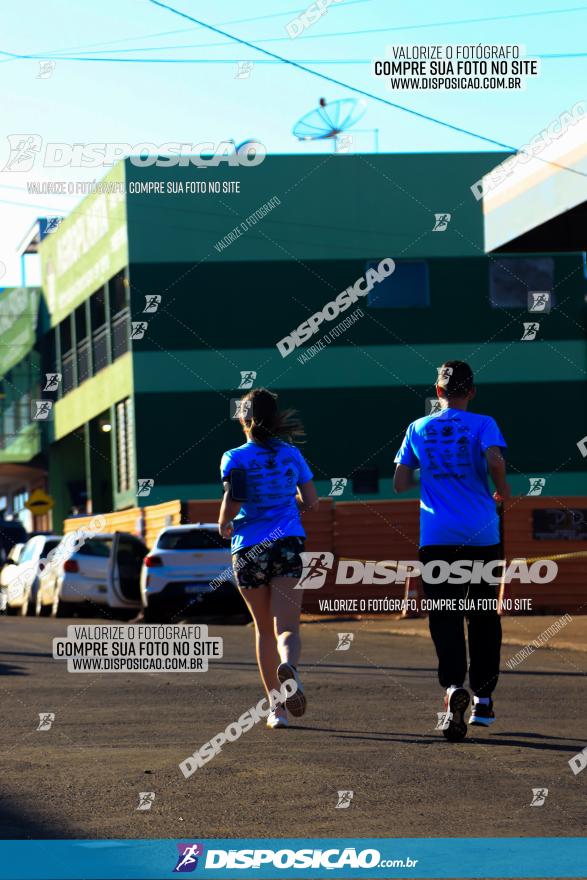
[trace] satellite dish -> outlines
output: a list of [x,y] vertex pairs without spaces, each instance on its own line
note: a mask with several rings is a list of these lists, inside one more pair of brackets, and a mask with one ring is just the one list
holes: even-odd
[[362,117],[366,111],[368,105],[364,99],[343,99],[328,103],[322,97],[319,102],[319,107],[304,115],[294,126],[292,134],[300,140],[321,140],[335,138],[355,125]]

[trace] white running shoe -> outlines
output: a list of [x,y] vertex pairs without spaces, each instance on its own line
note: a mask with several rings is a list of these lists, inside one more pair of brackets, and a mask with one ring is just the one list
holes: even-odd
[[292,664],[285,662],[279,665],[277,671],[278,678],[282,684],[287,681],[293,679],[297,685],[297,691],[285,700],[285,705],[288,711],[295,717],[300,717],[305,713],[307,701],[303,689],[297,670]]
[[269,729],[286,728],[289,726],[286,709],[282,706],[278,705],[271,710],[267,718],[266,725]]

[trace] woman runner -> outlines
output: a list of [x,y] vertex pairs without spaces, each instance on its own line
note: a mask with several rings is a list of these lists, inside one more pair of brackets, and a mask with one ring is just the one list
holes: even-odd
[[[247,440],[243,445],[225,452],[220,463],[224,492],[219,519],[219,531],[224,538],[230,538],[233,567],[238,587],[253,617],[256,636],[256,655],[260,673],[270,704],[267,726],[271,728],[288,727],[288,712],[297,718],[306,711],[306,699],[297,670],[301,648],[299,626],[303,591],[295,589],[303,571],[302,554],[305,535],[299,513],[317,506],[318,498],[310,469],[301,453],[291,442],[303,435],[303,427],[292,410],[280,412],[276,395],[265,389],[252,389],[241,401],[240,420]],[[280,683],[295,679],[297,689],[283,704],[272,701],[271,692],[279,691]]]

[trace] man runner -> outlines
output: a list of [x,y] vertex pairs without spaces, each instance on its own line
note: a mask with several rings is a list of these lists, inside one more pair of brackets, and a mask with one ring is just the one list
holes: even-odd
[[[499,523],[495,502],[508,499],[510,495],[502,449],[507,445],[493,418],[468,412],[468,405],[475,395],[473,372],[465,361],[446,361],[439,369],[436,392],[441,405],[440,411],[411,423],[395,459],[394,489],[402,493],[415,486],[414,471],[419,468],[421,492],[420,511],[420,559],[423,564],[434,561],[453,563],[463,560],[481,560],[485,563],[500,560]],[[501,622],[497,612],[497,581],[481,579],[481,583],[456,583],[462,573],[442,583],[422,580],[426,598],[434,600],[454,600],[454,611],[439,602],[438,610],[429,610],[429,628],[437,652],[439,682],[446,689],[445,706],[448,723],[443,731],[446,739],[459,740],[466,736],[467,726],[463,716],[471,699],[464,685],[467,672],[467,650],[464,628],[465,617],[468,625],[469,681],[473,694],[473,706],[469,724],[488,726],[495,720],[492,695],[498,680],[501,642]],[[489,472],[497,491],[492,496],[488,481]]]

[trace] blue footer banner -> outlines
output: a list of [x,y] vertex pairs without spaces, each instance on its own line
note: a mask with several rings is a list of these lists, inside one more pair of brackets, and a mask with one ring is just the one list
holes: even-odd
[[229,878],[333,878],[359,877],[369,880],[373,878],[504,878],[587,878],[587,840],[583,838],[448,838],[266,839],[229,839],[195,840],[186,838],[182,840],[32,840],[0,841],[0,880],[155,880],[185,874],[222,880]]

